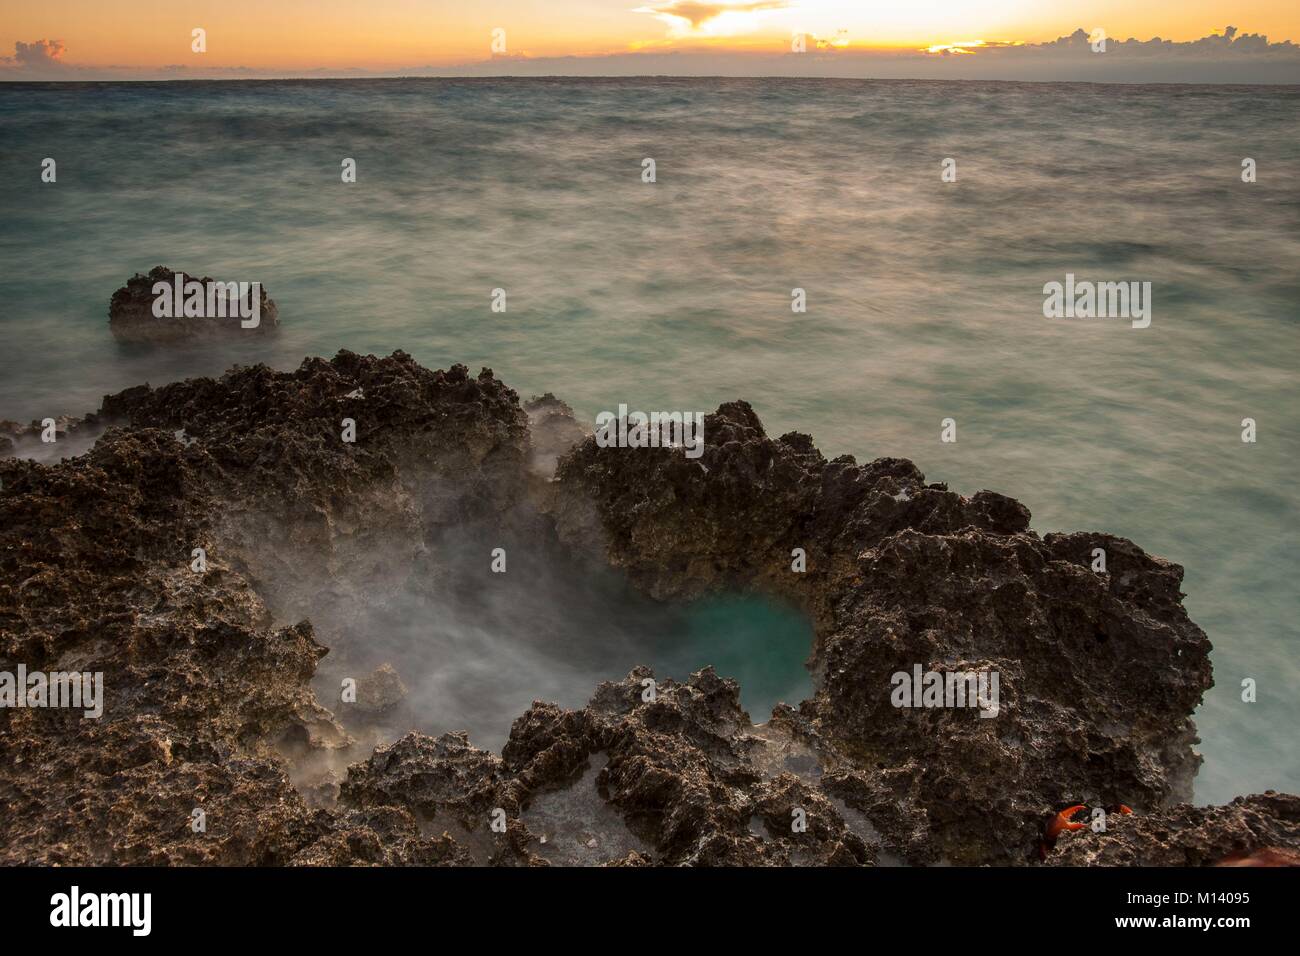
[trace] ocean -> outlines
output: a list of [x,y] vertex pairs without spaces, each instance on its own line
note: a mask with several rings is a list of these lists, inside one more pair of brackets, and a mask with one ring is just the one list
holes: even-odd
[[[0,86],[0,417],[21,420],[93,411],[107,392],[259,362],[291,369],[306,355],[404,350],[429,367],[489,366],[524,397],[551,390],[586,419],[618,406],[709,411],[736,397],[751,401],[770,433],[809,431],[826,455],[903,456],[962,494],[990,487],[1025,502],[1037,531],[1104,529],[1185,566],[1186,609],[1212,640],[1216,683],[1196,715],[1205,759],[1195,792],[1199,803],[1272,788],[1300,791],[1297,595],[1300,312],[1300,88],[650,78],[616,79],[272,81]],[[131,274],[159,264],[217,278],[262,282],[279,307],[282,334],[224,345],[161,350],[117,345],[107,330],[108,298]],[[1044,285],[1077,280],[1151,282],[1151,321],[1044,318]],[[748,680],[789,691],[751,660]],[[43,158],[57,160],[57,182],[41,182]],[[710,606],[701,633],[727,630]],[[1242,419],[1256,420],[1257,442],[1242,442]],[[356,160],[356,183],[341,182],[343,159]],[[506,312],[491,311],[493,289],[506,290]],[[1257,702],[1242,701],[1244,679],[1258,682]],[[1256,161],[1257,182],[1242,182],[1244,158]],[[791,311],[794,288],[805,290],[806,312]],[[955,421],[957,442],[940,441],[946,418]],[[656,182],[643,182],[643,159],[654,159]],[[955,160],[956,181],[942,181],[944,159]],[[782,634],[801,632],[776,610]]]

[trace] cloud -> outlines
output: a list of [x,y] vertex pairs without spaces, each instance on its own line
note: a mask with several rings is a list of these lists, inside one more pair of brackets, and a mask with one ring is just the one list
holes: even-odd
[[0,65],[12,69],[35,72],[47,72],[60,70],[66,67],[62,59],[67,48],[61,40],[38,39],[30,43],[15,41],[15,54],[11,57],[0,57]]
[[[847,47],[838,49],[809,33],[805,53],[793,52],[786,41],[769,49],[750,47],[742,50],[673,48],[594,56],[540,57],[507,71],[514,76],[635,76],[639,75],[860,78],[924,80],[981,80],[1115,83],[1300,84],[1300,45],[1289,41],[1271,42],[1261,34],[1244,34],[1229,26],[1223,33],[1185,42],[1108,38],[1106,53],[1093,53],[1089,31],[1080,30],[1043,43],[962,38],[923,50]],[[498,65],[486,62],[450,67],[428,67],[425,74],[471,76],[504,75]]]
[[748,2],[702,2],[698,0],[670,0],[659,5],[636,8],[633,12],[649,14],[675,27],[689,26],[692,30],[698,30],[705,24],[726,14],[750,13],[789,8],[789,0],[752,0]]
[[1070,34],[1042,43],[1011,44],[991,42],[962,44],[960,52],[947,45],[937,45],[926,52],[945,56],[952,51],[982,56],[1027,57],[1050,55],[1086,57],[1099,52],[1093,49],[1096,37],[1105,36],[1105,55],[1121,58],[1138,56],[1168,59],[1232,60],[1244,56],[1258,55],[1292,57],[1300,53],[1300,47],[1290,41],[1271,43],[1264,34],[1238,34],[1238,29],[1230,24],[1223,32],[1191,41],[1171,41],[1157,37],[1144,41],[1133,38],[1122,40],[1107,36],[1102,28],[1089,33],[1080,28]]
[[805,49],[832,53],[840,49],[848,47],[850,42],[849,34],[847,29],[839,29],[833,37],[823,37],[811,32],[793,34],[794,38],[802,38]]

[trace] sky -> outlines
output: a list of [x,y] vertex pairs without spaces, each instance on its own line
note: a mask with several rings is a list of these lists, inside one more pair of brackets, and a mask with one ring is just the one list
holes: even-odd
[[[652,73],[760,75],[960,76],[1022,78],[1171,79],[1175,81],[1300,82],[1300,1],[1287,0],[912,0],[903,3],[868,0],[0,0],[0,79],[137,79],[224,76],[603,74]],[[194,30],[203,30],[203,50],[195,50]],[[1092,42],[1105,35],[1108,48],[1095,50]]]

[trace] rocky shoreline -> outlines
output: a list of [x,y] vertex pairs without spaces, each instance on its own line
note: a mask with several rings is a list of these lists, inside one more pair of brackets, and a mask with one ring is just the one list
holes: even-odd
[[[99,411],[60,428],[99,437],[86,453],[53,465],[13,456],[41,427],[0,426],[0,576],[0,670],[103,672],[104,717],[56,708],[0,708],[0,861],[11,864],[817,865],[954,864],[1040,865],[1043,822],[1067,806],[1133,808],[1108,817],[1105,832],[1069,831],[1045,857],[1048,865],[1190,865],[1293,860],[1300,847],[1300,797],[1269,792],[1210,809],[1187,806],[1199,760],[1191,714],[1212,682],[1208,639],[1182,609],[1182,569],[1110,534],[1034,534],[1024,505],[991,491],[959,496],[901,459],[825,459],[803,433],[770,438],[748,403],[729,401],[708,417],[702,458],[672,448],[602,449],[553,395],[525,403],[488,370],[426,370],[402,352],[384,359],[345,352],[281,373],[262,366],[106,397]],[[467,531],[473,540],[505,547],[623,572],[637,589],[668,602],[729,590],[775,595],[802,608],[815,625],[813,697],[752,718],[740,706],[737,684],[706,669],[679,683],[641,669],[599,686],[581,710],[538,701],[517,719],[500,754],[477,748],[464,734],[384,736],[378,722],[404,692],[398,674],[358,672],[356,705],[317,696],[317,669],[363,658],[365,615],[400,587],[438,598],[484,585],[462,554]],[[969,709],[898,709],[890,704],[890,674],[920,666],[931,672],[996,669],[1002,680],[996,719]],[[582,836],[559,847],[549,834],[566,828]],[[345,418],[355,423],[355,442],[340,438]],[[806,554],[806,571],[791,570],[794,550]]]

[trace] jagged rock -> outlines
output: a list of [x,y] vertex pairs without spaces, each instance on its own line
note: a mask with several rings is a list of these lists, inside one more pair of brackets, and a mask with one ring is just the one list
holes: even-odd
[[[1200,807],[1182,804],[1151,813],[1107,814],[1104,831],[1096,832],[1091,826],[1062,834],[1046,862],[1056,866],[1186,866],[1231,865],[1300,865],[1300,797],[1268,791],[1263,794],[1238,797],[1226,806]],[[1080,812],[1079,819],[1090,820],[1089,816]]]
[[[471,746],[463,734],[448,734],[436,739],[412,733],[350,769],[340,795],[341,805],[359,808],[399,806],[479,851],[478,863],[536,865],[544,862],[545,834],[531,832],[526,822],[532,804],[552,792],[569,790],[598,757],[604,756],[590,799],[608,802],[626,823],[600,822],[590,813],[588,847],[601,864],[623,864],[632,855],[640,862],[755,865],[791,864],[862,865],[872,861],[872,850],[817,786],[787,771],[764,772],[761,756],[773,745],[757,733],[738,703],[738,686],[705,668],[683,685],[668,679],[658,686],[654,701],[643,700],[644,682],[652,673],[641,667],[620,682],[602,684],[587,709],[569,712],[540,701],[515,722],[501,758]],[[643,841],[643,847],[601,857],[602,845],[617,847],[628,836]],[[491,830],[492,814],[499,810],[507,824],[504,833]]]
[[[99,439],[87,453],[56,464],[0,456],[0,669],[102,671],[105,690],[102,719],[63,709],[0,709],[0,862],[360,865],[725,864],[1027,863],[1043,816],[1070,802],[1134,807],[1105,834],[1071,833],[1048,863],[1211,863],[1283,858],[1300,848],[1295,796],[1264,794],[1220,808],[1183,807],[1197,763],[1191,714],[1210,681],[1209,642],[1181,608],[1181,569],[1109,534],[1035,535],[1023,505],[990,491],[963,498],[900,459],[826,461],[805,434],[768,438],[748,404],[728,402],[706,420],[704,457],[692,461],[679,449],[602,449],[585,437],[561,458],[553,481],[534,466],[577,436],[566,406],[545,398],[528,410],[490,371],[427,371],[402,352],[383,359],[344,353],[281,373],[262,366],[107,397],[98,413],[76,422]],[[737,686],[706,668],[680,684],[638,668],[575,711],[538,700],[515,722],[500,756],[473,746],[464,734],[408,735],[377,749],[350,737],[310,689],[318,667],[341,655],[350,674],[375,668],[363,613],[406,587],[438,595],[463,587],[456,542],[487,537],[623,568],[638,587],[668,601],[739,588],[795,601],[815,622],[816,695],[756,726],[740,706]],[[996,669],[1002,678],[996,718],[968,709],[897,709],[891,702],[891,674],[918,666],[938,672]],[[807,572],[791,570],[792,549],[805,549]],[[1107,572],[1093,571],[1093,549],[1105,550]],[[356,423],[356,442],[342,440],[343,419]],[[334,771],[351,762],[334,801]]]
[[[325,650],[309,622],[277,625],[294,606],[265,581],[293,589],[293,545],[330,554],[356,544],[354,530],[406,526],[413,506],[397,480],[395,459],[455,450],[430,466],[472,468],[488,490],[511,486],[493,481],[500,441],[513,445],[505,457],[522,465],[527,455],[526,429],[515,396],[486,375],[475,382],[462,367],[433,374],[400,355],[381,360],[343,353],[332,362],[310,361],[295,373],[275,373],[264,367],[238,369],[219,381],[199,379],[158,389],[136,388],[106,399],[95,423],[116,422],[85,455],[50,466],[8,457],[0,465],[0,670],[103,672],[105,711],[98,721],[61,709],[0,709],[0,805],[5,821],[0,856],[5,862],[155,862],[284,863],[333,826],[309,810],[286,776],[286,760],[311,751],[346,748],[350,740],[307,686]],[[357,449],[335,440],[339,413],[356,409],[345,396],[363,384],[367,394],[365,412],[355,410],[365,445]],[[191,833],[190,815],[206,777],[219,806],[207,809],[207,831]],[[206,571],[194,571],[195,548],[206,551]],[[406,528],[413,552],[420,537]],[[175,792],[175,806],[158,798]]]
[[[143,274],[137,273],[112,295],[109,310],[109,326],[114,336],[120,341],[153,344],[235,337],[239,335],[265,335],[278,331],[278,307],[259,285],[258,300],[254,302],[250,285],[234,290],[235,296],[227,296],[226,283],[219,283],[213,301],[208,302],[207,291],[216,281],[209,277],[198,279],[191,274],[179,273],[160,265]],[[201,315],[184,315],[182,310],[184,299],[177,301],[172,294],[173,310],[171,315],[163,317],[155,316],[155,283],[162,282],[173,288],[178,274],[181,282],[198,281],[204,288],[204,304]]]
[[[506,767],[527,792],[569,780],[598,752],[609,758],[595,779],[599,789],[622,814],[632,832],[644,840],[658,864],[759,865],[797,862],[860,865],[871,861],[871,849],[850,830],[822,793],[790,773],[765,775],[756,756],[770,745],[754,729],[739,703],[738,685],[705,668],[683,685],[668,679],[657,685],[653,701],[643,699],[650,670],[639,667],[622,682],[602,684],[588,708],[572,713],[539,701],[515,723],[502,755]],[[806,830],[792,830],[794,810],[802,810]],[[757,833],[750,821],[762,821]]]
[[[769,439],[749,404],[733,401],[706,418],[704,455],[696,462],[673,450],[600,448],[593,438],[583,442],[559,465],[553,507],[561,534],[577,548],[599,540],[614,563],[657,596],[688,597],[723,588],[777,592],[807,609],[816,623],[815,657],[822,679],[815,698],[804,705],[802,729],[843,795],[883,831],[892,852],[941,857],[961,862],[1018,862],[1034,842],[1037,817],[1066,797],[1152,808],[1187,799],[1198,760],[1190,715],[1210,684],[1209,642],[1181,607],[1182,568],[1147,555],[1129,541],[1104,534],[1038,535],[1028,530],[1029,511],[1017,502],[987,490],[968,498],[929,484],[911,462],[885,458],[862,466],[847,456],[827,462],[802,434]],[[970,709],[898,709],[891,702],[891,674],[924,670],[995,670],[1001,674],[1001,711],[991,720]],[[798,547],[807,553],[807,573],[792,572],[790,555]],[[1106,550],[1108,573],[1091,571],[1092,548]],[[891,806],[901,793],[911,812],[903,817]]]
[[[499,865],[539,863],[526,851],[523,830],[518,821],[518,803],[498,756],[472,747],[464,733],[450,733],[436,739],[412,732],[390,746],[378,748],[366,762],[351,767],[339,793],[341,805],[362,808],[399,806],[424,822],[427,830],[458,842],[470,863]],[[494,812],[499,809],[506,826],[505,833],[492,830]]]
[[429,818],[445,812],[454,815],[462,826],[472,829],[488,825],[490,812],[501,802],[497,791],[504,781],[499,757],[471,746],[465,733],[451,733],[436,739],[411,732],[388,747],[380,747],[365,763],[351,766],[340,795],[342,802],[356,806],[404,806]]
[[330,830],[295,854],[288,864],[299,866],[346,866],[365,865],[388,866],[466,866],[472,863],[469,854],[448,836],[423,836],[416,820],[408,811],[392,805],[370,810],[345,812],[334,817]]

